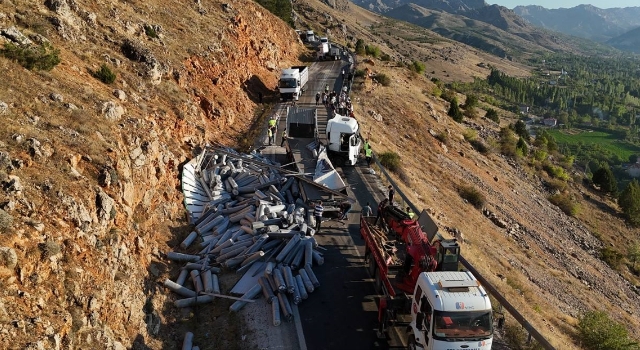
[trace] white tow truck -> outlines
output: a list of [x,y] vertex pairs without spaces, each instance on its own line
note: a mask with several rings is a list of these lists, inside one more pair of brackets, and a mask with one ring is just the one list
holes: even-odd
[[424,272],[418,277],[411,305],[411,317],[409,343],[409,349],[440,350],[456,349],[475,350],[491,350],[493,335],[493,324],[491,303],[488,294],[471,273],[467,271],[440,271],[438,272]]

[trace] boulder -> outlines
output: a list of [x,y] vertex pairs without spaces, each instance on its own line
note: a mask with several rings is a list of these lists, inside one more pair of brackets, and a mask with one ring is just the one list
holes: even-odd
[[127,97],[126,93],[122,90],[118,89],[116,89],[113,91],[113,95],[117,98],[122,101],[126,101]]
[[58,93],[52,92],[49,96],[50,99],[57,102],[64,102],[64,99],[62,95]]
[[0,101],[0,115],[2,115],[8,112],[9,108],[8,104],[2,101]]
[[119,120],[125,112],[123,107],[111,101],[108,101],[103,104],[102,108],[102,112],[104,115],[106,119],[114,121]]
[[139,62],[152,63],[157,62],[157,60],[150,50],[144,46],[139,42],[128,39],[126,39],[121,46],[122,53],[131,60]]
[[24,188],[21,182],[19,177],[14,175],[9,175],[7,180],[3,183],[3,187],[7,192],[16,194],[20,194]]
[[98,224],[104,228],[106,228],[111,220],[114,218],[112,212],[115,213],[115,201],[107,194],[100,188],[98,186],[97,190],[96,200]]
[[7,38],[13,42],[19,45],[29,45],[33,43],[30,39],[21,32],[14,26],[8,28],[0,30],[0,35],[1,35]]
[[13,269],[17,264],[18,260],[17,255],[14,249],[7,247],[0,247],[0,267],[4,267],[9,269]]

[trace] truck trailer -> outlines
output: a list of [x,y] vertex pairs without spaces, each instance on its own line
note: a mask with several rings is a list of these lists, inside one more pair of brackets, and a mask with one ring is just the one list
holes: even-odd
[[325,42],[321,42],[318,44],[317,51],[317,58],[320,62],[320,60],[325,60],[328,58],[329,52],[329,43]]
[[294,66],[287,69],[283,69],[279,81],[279,89],[281,98],[283,101],[292,100],[298,101],[309,78],[309,66]]
[[[365,259],[368,271],[374,279],[376,290],[381,296],[378,303],[378,336],[383,337],[390,327],[399,327],[407,333],[407,340],[410,349],[446,350],[453,349],[470,349],[487,350],[491,349],[493,334],[492,308],[488,294],[469,271],[458,271],[447,264],[433,264],[448,254],[455,254],[460,252],[452,251],[450,246],[429,243],[424,232],[411,229],[400,233],[396,230],[387,230],[384,214],[379,211],[379,217],[361,217],[360,232],[365,242]],[[418,223],[426,221],[420,219],[414,220],[407,217],[401,221]],[[450,271],[435,271],[439,269],[450,269]],[[423,211],[421,217],[428,214]]]
[[334,60],[340,60],[341,58],[341,51],[340,47],[336,46],[333,44],[331,44],[329,50],[329,57]]

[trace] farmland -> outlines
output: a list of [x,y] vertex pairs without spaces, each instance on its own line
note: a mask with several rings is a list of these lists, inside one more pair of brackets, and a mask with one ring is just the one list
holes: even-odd
[[624,134],[620,132],[572,128],[567,130],[561,130],[553,129],[549,131],[556,140],[564,154],[568,147],[571,154],[576,156],[577,160],[581,162],[590,159],[596,159],[602,161],[608,161],[611,165],[618,164],[629,161],[630,156],[635,155],[640,155],[640,147],[631,143],[624,141]]

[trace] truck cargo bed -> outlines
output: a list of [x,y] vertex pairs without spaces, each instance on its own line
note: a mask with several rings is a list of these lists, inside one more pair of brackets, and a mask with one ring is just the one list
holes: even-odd
[[[404,293],[397,288],[397,286],[405,275],[404,264],[406,253],[406,244],[396,238],[395,234],[388,235],[384,230],[376,225],[376,217],[362,217],[361,218],[361,235],[365,241],[366,249],[365,257],[369,259],[367,262],[369,271],[376,280],[376,287],[378,291],[390,296],[395,296]],[[376,265],[375,269],[371,266],[372,262]]]

